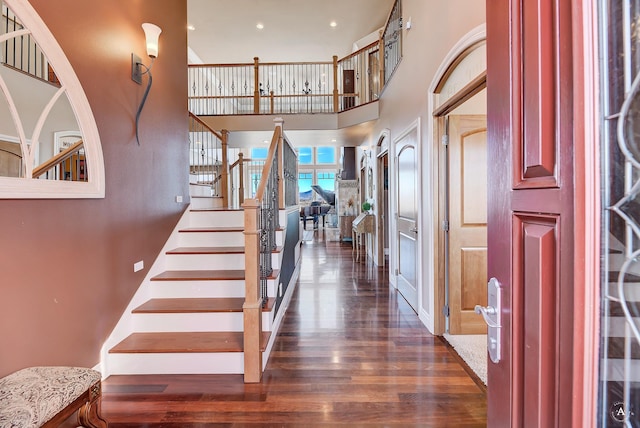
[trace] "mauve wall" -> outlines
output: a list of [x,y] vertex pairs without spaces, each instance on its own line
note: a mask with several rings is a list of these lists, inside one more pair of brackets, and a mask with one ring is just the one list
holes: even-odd
[[[93,366],[98,363],[101,345],[112,329],[185,208],[185,204],[177,204],[174,197],[181,194],[188,203],[187,103],[187,67],[186,2],[182,0],[30,0],[47,24],[70,60],[86,93],[98,125],[105,162],[106,178],[106,198],[96,200],[0,200],[0,377],[23,367],[35,365],[68,365]],[[153,86],[141,117],[140,146],[136,145],[133,126],[136,109],[145,89],[130,80],[130,56],[132,51],[147,60],[141,23],[149,21],[162,27],[159,56],[153,67]],[[144,259],[145,269],[134,274],[133,263]]]

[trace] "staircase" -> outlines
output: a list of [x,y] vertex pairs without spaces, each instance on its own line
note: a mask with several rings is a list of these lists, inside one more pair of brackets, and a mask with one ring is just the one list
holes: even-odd
[[[192,204],[180,221],[120,322],[103,348],[102,369],[105,375],[124,374],[242,374],[244,370],[243,331],[243,309],[245,288],[243,210],[222,208],[218,198],[202,195],[202,190],[192,184]],[[268,281],[268,301],[262,312],[262,334],[260,338],[263,368],[266,364],[276,328],[274,307],[284,232],[279,230],[276,238],[278,249],[271,254],[274,270]]]

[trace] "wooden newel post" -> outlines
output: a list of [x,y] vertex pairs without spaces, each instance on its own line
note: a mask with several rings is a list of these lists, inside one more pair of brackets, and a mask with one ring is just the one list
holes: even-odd
[[260,234],[258,218],[260,214],[260,202],[256,199],[247,199],[242,206],[244,210],[245,262],[245,301],[243,307],[244,331],[244,383],[257,383],[261,381],[262,371],[262,353],[260,343],[262,332],[262,301],[259,290],[260,286],[259,260],[260,254]]
[[259,58],[254,56],[254,113],[259,115],[260,111],[260,105],[259,78]]
[[242,152],[241,151],[238,155],[239,180],[238,199],[240,205],[244,204],[244,163],[243,156],[244,156]]
[[335,54],[333,57],[333,75],[334,79],[333,102],[334,113],[337,113],[339,110],[339,93],[338,89],[339,85],[338,78],[338,58]]
[[270,111],[272,115],[274,112],[274,91],[270,91]]
[[223,206],[229,206],[229,199],[228,176],[229,172],[228,155],[228,139],[229,131],[224,129],[221,131],[222,137],[221,143],[222,157],[222,164],[221,183],[223,203]]

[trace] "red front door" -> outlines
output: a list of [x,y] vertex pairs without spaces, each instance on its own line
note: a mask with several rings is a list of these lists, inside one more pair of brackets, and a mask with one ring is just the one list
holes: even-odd
[[491,0],[487,3],[488,173],[488,277],[497,279],[501,285],[502,303],[500,314],[502,356],[498,363],[488,362],[488,427],[571,427],[573,340],[573,156],[571,0]]

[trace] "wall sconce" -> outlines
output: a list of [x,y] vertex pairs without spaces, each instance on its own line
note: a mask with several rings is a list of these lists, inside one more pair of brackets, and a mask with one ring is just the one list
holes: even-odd
[[143,23],[142,27],[145,33],[147,53],[151,60],[151,62],[149,66],[144,65],[140,57],[133,53],[132,54],[132,67],[131,76],[132,80],[139,84],[142,84],[142,75],[147,74],[148,76],[148,83],[137,111],[135,121],[136,142],[140,145],[138,131],[139,118],[150,90],[152,83],[152,77],[151,70],[153,63],[158,55],[158,40],[161,32],[161,28],[154,24],[148,23]]

